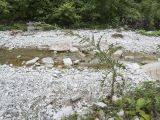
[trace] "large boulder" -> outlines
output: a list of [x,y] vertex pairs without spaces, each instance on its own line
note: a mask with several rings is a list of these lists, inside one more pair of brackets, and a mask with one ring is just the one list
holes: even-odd
[[62,52],[69,51],[71,47],[71,44],[70,44],[66,42],[62,43],[58,43],[53,45],[48,49],[52,51]]
[[153,62],[155,63],[151,63],[144,65],[141,67],[143,70],[144,71],[154,79],[156,80],[160,80],[160,62]]

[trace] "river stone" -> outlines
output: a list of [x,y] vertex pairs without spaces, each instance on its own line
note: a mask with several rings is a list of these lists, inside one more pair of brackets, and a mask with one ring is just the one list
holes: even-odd
[[39,59],[39,57],[35,57],[34,59],[30,60],[25,63],[27,65],[32,65],[36,63]]
[[48,50],[60,52],[69,51],[71,47],[72,46],[68,43],[58,43],[56,44],[55,44],[48,48],[50,49]]
[[77,53],[81,56],[79,57],[83,58],[87,56],[83,53],[81,52],[79,52]]
[[82,95],[81,94],[77,94],[73,96],[72,96],[70,100],[71,102],[75,102],[79,101],[82,97]]
[[104,103],[102,102],[98,102],[93,105],[96,105],[97,107],[104,108],[108,106]]
[[9,47],[8,50],[10,51],[14,49],[14,47]]
[[123,51],[121,50],[117,50],[113,55],[113,57],[117,58],[121,58],[123,54]]
[[78,65],[80,62],[80,60],[76,60],[72,63],[74,63],[74,65]]
[[144,65],[141,67],[143,70],[144,71],[154,79],[156,80],[160,80],[160,62],[153,62],[155,63],[151,63]]
[[70,52],[75,53],[73,52],[78,52],[79,51],[78,48],[74,47],[71,47],[70,50]]
[[49,48],[50,47],[46,45],[42,45],[37,47],[39,51],[40,50],[48,50]]
[[124,110],[121,110],[116,114],[121,117],[124,116]]
[[90,64],[99,64],[100,62],[101,61],[97,58],[93,59],[90,61]]
[[32,22],[28,22],[30,23],[27,23],[27,31],[29,32],[34,31],[34,27]]
[[114,118],[112,117],[110,118],[106,119],[108,120],[114,120]]
[[44,64],[48,65],[49,64],[54,64],[54,62],[52,58],[50,57],[45,57],[47,58],[42,58],[41,62]]
[[60,110],[55,114],[54,113],[53,119],[57,120],[61,120],[62,117],[68,116],[74,114],[74,112],[72,108],[72,106],[69,106],[65,107]]
[[122,98],[115,95],[113,97],[112,95],[112,100],[113,102],[117,102],[117,101],[122,99]]
[[151,63],[155,62],[153,61],[155,60],[145,60],[140,62],[142,63],[140,64],[145,65]]
[[69,58],[64,58],[63,61],[64,65],[67,67],[71,66],[73,64],[71,59]]
[[133,56],[125,56],[125,59],[128,60],[134,60],[136,58]]

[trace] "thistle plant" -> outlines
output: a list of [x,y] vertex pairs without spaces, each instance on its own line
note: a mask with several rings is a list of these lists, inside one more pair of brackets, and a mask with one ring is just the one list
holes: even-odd
[[[111,85],[110,97],[111,99],[114,95],[115,94],[115,90],[118,86],[122,88],[119,89],[120,94],[123,94],[123,88],[125,84],[124,79],[123,79],[123,83],[122,81],[121,85],[117,85],[117,78],[118,76],[123,78],[124,77],[117,71],[120,69],[125,69],[125,66],[120,62],[119,61],[119,60],[113,58],[113,53],[120,47],[115,47],[113,44],[109,45],[107,50],[103,50],[101,47],[101,42],[104,35],[101,35],[99,39],[97,41],[94,36],[93,34],[92,37],[92,38],[86,36],[82,36],[78,34],[76,34],[72,32],[71,33],[71,34],[76,36],[81,39],[80,43],[85,43],[89,45],[90,45],[91,48],[95,51],[96,51],[95,58],[96,56],[99,60],[101,65],[102,64],[107,65],[109,69],[105,70],[105,76],[103,81],[102,81],[104,84],[107,79],[107,77],[110,73],[112,76],[111,83],[110,87]],[[111,101],[112,103],[112,98]]]

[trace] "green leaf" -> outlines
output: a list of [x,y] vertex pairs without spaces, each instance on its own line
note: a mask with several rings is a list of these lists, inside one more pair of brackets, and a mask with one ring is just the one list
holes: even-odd
[[133,101],[129,98],[126,98],[127,101],[130,105],[132,102]]
[[141,98],[139,98],[136,103],[136,108],[139,109],[144,107],[145,105],[145,99]]
[[147,114],[143,111],[142,110],[138,110],[141,117],[145,119],[143,120],[151,120],[151,116]]
[[135,116],[136,115],[136,111],[134,110],[129,110],[131,111],[126,111],[126,114],[130,116]]
[[142,116],[140,119],[141,120],[145,120]]

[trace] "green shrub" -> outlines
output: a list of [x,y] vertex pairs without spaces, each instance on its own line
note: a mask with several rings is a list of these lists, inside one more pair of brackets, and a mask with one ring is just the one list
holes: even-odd
[[156,37],[160,36],[160,31],[150,31],[140,30],[137,32],[143,35],[150,36],[156,36]]
[[26,29],[26,25],[22,23],[17,23],[13,24],[0,24],[0,29],[1,31],[10,30],[21,30],[25,31]]
[[21,20],[25,22],[28,21],[45,21],[46,23],[55,24],[61,25],[66,27],[96,27],[93,25],[100,26],[111,26],[115,27],[127,25],[134,28],[157,29],[159,29],[160,15],[160,1],[158,0],[88,0],[90,1],[82,0],[39,0],[38,2],[34,0],[1,0],[0,3],[0,22],[3,20],[7,22],[15,22],[21,21]]
[[57,29],[55,28],[57,27],[49,24],[47,24],[44,22],[34,22],[33,25],[35,28],[35,30],[41,30],[44,31]]
[[12,27],[11,25],[11,29],[21,30],[25,31],[26,29],[26,25],[17,23],[15,23],[15,25],[14,23]]
[[7,9],[7,4],[6,0],[1,0],[0,3],[0,16],[1,16],[9,11]]
[[64,3],[63,3],[56,8],[54,10],[51,15],[48,19],[50,19],[54,21],[59,21],[57,22],[61,25],[69,25],[77,23],[81,17],[75,12],[77,11],[74,5],[74,2],[66,2]]

